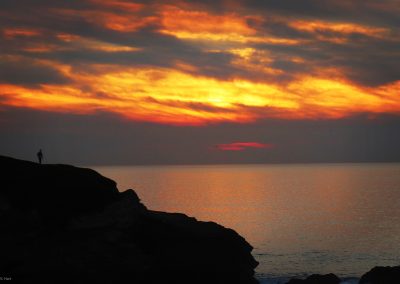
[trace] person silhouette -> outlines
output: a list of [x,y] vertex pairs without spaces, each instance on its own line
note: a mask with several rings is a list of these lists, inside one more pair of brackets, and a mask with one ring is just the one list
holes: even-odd
[[40,165],[41,164],[42,164],[43,155],[42,150],[41,148],[37,154],[38,160]]

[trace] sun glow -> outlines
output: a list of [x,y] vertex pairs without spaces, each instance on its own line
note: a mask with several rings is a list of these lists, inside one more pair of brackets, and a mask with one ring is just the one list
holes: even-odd
[[[0,85],[0,92],[4,98],[3,104],[36,108],[44,110],[69,111],[88,113],[101,110],[118,113],[130,119],[151,121],[161,123],[184,124],[201,124],[228,121],[243,123],[269,117],[290,118],[290,119],[323,117],[330,118],[338,118],[358,112],[382,112],[400,109],[400,103],[393,97],[397,94],[392,88],[398,88],[398,83],[394,86],[386,86],[377,92],[353,86],[348,83],[323,78],[304,77],[285,86],[275,84],[257,83],[240,79],[232,80],[219,80],[202,76],[196,76],[169,69],[130,69],[120,71],[111,71],[96,75],[90,74],[70,75],[75,83],[70,86],[43,85],[35,89],[10,85]],[[82,86],[92,86],[87,90],[82,92]]]
[[[50,14],[73,25],[82,24],[86,27],[78,32],[66,25],[54,30],[52,26],[39,24],[31,27],[21,25],[3,27],[0,32],[6,52],[0,58],[6,69],[0,78],[0,106],[14,106],[65,112],[90,113],[101,111],[116,113],[128,119],[180,125],[200,125],[223,122],[246,123],[268,118],[295,119],[312,119],[339,118],[361,113],[377,114],[382,113],[400,114],[400,81],[394,80],[372,87],[355,82],[347,72],[352,66],[346,66],[344,45],[360,38],[361,45],[366,39],[395,41],[395,37],[389,37],[389,28],[358,23],[338,22],[301,18],[268,17],[254,10],[248,13],[239,9],[223,11],[202,9],[203,6],[184,2],[149,4],[124,1],[86,0],[87,4],[94,9],[67,7],[49,8]],[[64,78],[61,82],[53,82],[42,77],[52,70]],[[341,44],[341,54],[336,57],[329,54],[332,43]],[[38,82],[28,76],[29,69],[38,76]],[[19,78],[18,67],[27,78]],[[341,66],[330,66],[332,62],[340,62]],[[387,54],[398,54],[389,49]],[[17,83],[26,79],[27,83]]]

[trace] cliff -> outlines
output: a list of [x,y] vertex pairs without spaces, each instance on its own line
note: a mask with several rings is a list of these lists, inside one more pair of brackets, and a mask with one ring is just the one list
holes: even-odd
[[151,211],[142,204],[134,191],[130,190],[120,193],[115,182],[102,176],[93,170],[65,165],[43,165],[0,156],[1,183],[0,190],[0,249],[1,253],[0,268],[0,276],[11,278],[19,283],[124,283],[257,283],[253,276],[257,263],[251,254],[252,248],[245,240],[234,231],[212,222],[201,222],[186,215]]

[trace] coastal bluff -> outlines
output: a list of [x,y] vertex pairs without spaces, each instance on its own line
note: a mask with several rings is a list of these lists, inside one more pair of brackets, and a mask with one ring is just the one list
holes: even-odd
[[147,209],[132,189],[120,193],[114,181],[103,176],[93,170],[66,165],[40,165],[36,163],[0,156],[1,179],[0,184],[0,276],[9,279],[16,283],[258,283],[254,276],[254,269],[258,264],[251,254],[253,247],[234,231],[212,222],[202,222],[183,214],[159,212]]

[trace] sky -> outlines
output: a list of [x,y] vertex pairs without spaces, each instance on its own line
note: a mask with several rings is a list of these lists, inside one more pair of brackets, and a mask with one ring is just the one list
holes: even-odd
[[0,154],[33,160],[38,149],[42,148],[47,162],[94,165],[145,164],[283,163],[334,162],[400,162],[400,0],[394,0],[203,0],[186,1],[76,0],[0,0]]

